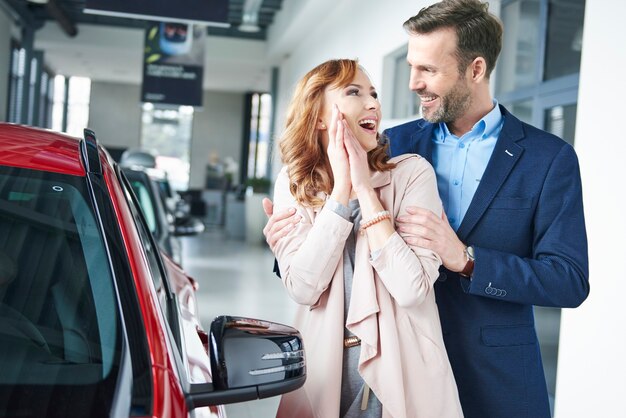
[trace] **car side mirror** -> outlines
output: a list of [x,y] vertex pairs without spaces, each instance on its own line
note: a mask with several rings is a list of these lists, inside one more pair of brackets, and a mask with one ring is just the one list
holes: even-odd
[[219,316],[212,323],[209,335],[210,357],[213,383],[192,384],[186,401],[194,408],[212,405],[246,401],[275,396],[298,389],[304,384],[306,377],[305,357],[302,337],[296,329],[288,326],[266,321],[239,317]]

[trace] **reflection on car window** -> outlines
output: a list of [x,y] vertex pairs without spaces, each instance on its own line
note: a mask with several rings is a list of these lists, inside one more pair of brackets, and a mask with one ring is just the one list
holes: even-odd
[[[73,405],[72,416],[97,416],[111,404],[121,356],[120,321],[112,276],[103,240],[88,195],[84,178],[19,169],[0,168],[0,414],[4,416],[45,416],[55,402]],[[91,400],[81,404],[81,398]]]
[[146,220],[146,222],[151,233],[156,233],[157,229],[157,222],[155,210],[151,200],[150,195],[144,184],[138,181],[131,181],[131,186],[139,201],[140,206],[142,210]]
[[[170,319],[169,310],[169,305],[167,302],[168,297],[167,290],[164,286],[164,278],[160,267],[159,256],[159,249],[153,243],[150,233],[147,229],[146,223],[142,219],[140,212],[145,216],[147,211],[142,207],[136,207],[142,204],[133,200],[132,195],[126,184],[122,181],[129,205],[131,211],[137,228],[144,252],[148,261],[152,279],[157,293],[161,308],[164,314],[166,319]],[[134,183],[139,183],[129,181],[131,187],[135,187]],[[136,188],[135,191],[135,197],[140,196]],[[143,184],[140,184],[144,191]]]

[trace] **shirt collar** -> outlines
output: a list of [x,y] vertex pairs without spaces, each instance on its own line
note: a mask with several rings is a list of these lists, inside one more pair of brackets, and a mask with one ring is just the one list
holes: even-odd
[[497,100],[493,99],[494,108],[478,122],[482,124],[483,127],[481,139],[484,139],[492,135],[497,128],[501,125],[503,118],[501,110]]
[[[470,131],[472,137],[481,140],[491,136],[496,129],[501,125],[503,118],[498,102],[494,99],[493,101],[494,105],[493,109],[475,124]],[[444,143],[447,138],[457,138],[449,130],[447,126],[444,122],[439,122],[435,128],[435,141],[437,142]]]

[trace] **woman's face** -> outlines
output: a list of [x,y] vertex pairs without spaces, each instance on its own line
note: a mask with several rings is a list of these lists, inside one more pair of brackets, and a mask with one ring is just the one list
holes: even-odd
[[[363,71],[359,69],[354,79],[349,85],[339,88],[327,88],[325,92],[322,119],[323,124],[328,128],[330,125],[333,105],[336,104],[351,130],[363,148],[367,151],[374,149],[377,145],[377,134],[381,116],[380,102],[378,100],[378,95],[369,78]],[[325,146],[327,144],[328,136],[327,133],[324,137]]]

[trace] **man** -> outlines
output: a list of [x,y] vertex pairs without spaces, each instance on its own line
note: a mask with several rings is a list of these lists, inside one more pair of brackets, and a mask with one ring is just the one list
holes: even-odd
[[[502,26],[479,0],[445,0],[422,10],[403,24],[409,35],[407,60],[411,68],[410,87],[420,98],[423,118],[386,130],[392,155],[417,152],[433,163],[446,215],[442,219],[416,206],[397,219],[396,227],[407,241],[435,251],[441,256],[443,265],[435,288],[446,348],[455,376],[465,418],[550,418],[548,395],[534,322],[533,306],[576,307],[584,301],[589,292],[587,247],[578,161],[573,148],[559,138],[519,121],[490,96],[489,79],[501,47]],[[271,217],[264,231],[271,248],[297,219],[283,211]],[[267,213],[271,214],[271,201],[263,203]]]

